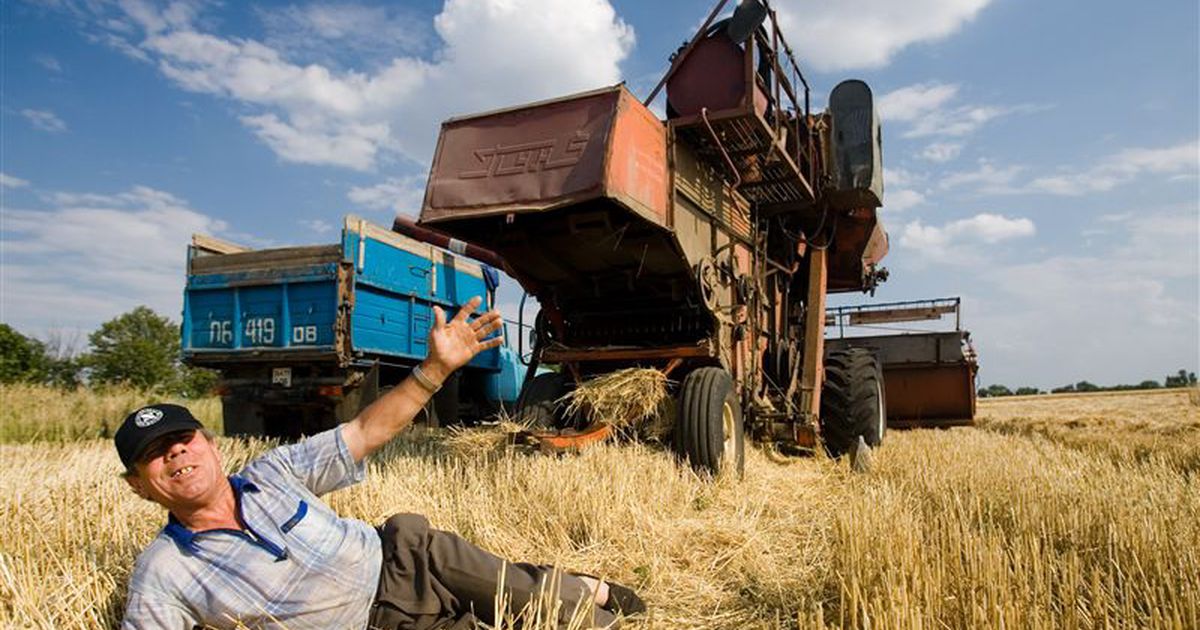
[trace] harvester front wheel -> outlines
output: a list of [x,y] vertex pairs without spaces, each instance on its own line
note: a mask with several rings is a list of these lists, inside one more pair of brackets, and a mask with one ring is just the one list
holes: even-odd
[[861,435],[870,447],[880,446],[886,429],[886,411],[882,373],[877,358],[870,350],[863,348],[851,348],[844,350],[831,352],[825,362],[825,381],[822,389],[820,419],[822,437],[826,450],[831,457],[838,457],[849,452]]
[[732,469],[740,478],[744,468],[744,442],[742,413],[730,374],[721,368],[705,367],[694,370],[686,376],[681,386],[678,410],[678,425],[676,429],[676,449],[697,469],[715,474],[725,469]]

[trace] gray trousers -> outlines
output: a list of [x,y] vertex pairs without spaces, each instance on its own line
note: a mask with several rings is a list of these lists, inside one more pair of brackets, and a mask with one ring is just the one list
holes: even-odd
[[[504,571],[504,590],[514,614],[541,593],[548,594],[554,568],[549,566],[507,562],[451,533],[430,528],[428,519],[416,514],[398,514],[389,518],[379,529],[382,544],[383,560],[379,586],[369,625],[372,630],[445,630],[474,629],[476,619],[495,625],[495,604],[500,574]],[[592,593],[585,583],[575,576],[561,571],[552,577],[560,584],[557,595],[561,602],[557,625],[565,629],[577,606],[587,607],[596,627],[616,628],[615,616],[591,603]]]

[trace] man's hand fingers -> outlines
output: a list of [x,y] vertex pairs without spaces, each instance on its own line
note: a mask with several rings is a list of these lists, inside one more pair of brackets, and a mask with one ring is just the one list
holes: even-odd
[[472,327],[479,330],[495,321],[501,319],[501,314],[497,311],[493,310],[482,315],[471,322]]
[[482,303],[482,299],[478,295],[470,299],[467,303],[462,306],[454,317],[453,321],[458,322],[466,322],[470,315],[474,313],[476,308]]
[[503,344],[504,340],[503,336],[498,336],[498,337],[487,340],[480,343],[479,352],[498,347]]
[[441,308],[437,306],[433,306],[434,321],[435,329],[436,330],[443,328],[446,324],[445,314]]
[[477,339],[482,339],[503,327],[503,322],[496,319],[493,319],[480,328],[476,331]]

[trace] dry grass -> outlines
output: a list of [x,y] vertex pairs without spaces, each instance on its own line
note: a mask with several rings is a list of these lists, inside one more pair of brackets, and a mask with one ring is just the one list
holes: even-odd
[[980,427],[996,432],[1023,435],[1039,435],[1066,446],[1105,456],[1115,462],[1160,461],[1181,471],[1194,473],[1200,470],[1200,408],[1190,403],[1192,392],[1189,388],[1156,390],[1141,392],[1093,393],[996,398],[987,400],[980,407],[977,420]]
[[[1148,413],[1161,433],[1196,420],[1185,391],[1170,394],[1015,399],[981,405],[982,428],[890,433],[870,475],[850,475],[844,463],[816,458],[781,467],[756,450],[748,451],[745,481],[699,479],[660,451],[644,445],[597,447],[577,456],[553,457],[505,453],[499,457],[466,459],[447,456],[445,445],[420,436],[399,440],[372,461],[370,481],[329,497],[339,512],[375,523],[396,511],[414,511],[506,557],[545,562],[614,578],[644,591],[652,613],[632,628],[1198,628],[1200,623],[1200,495],[1193,469],[1179,465],[1200,448],[1196,429],[1179,429],[1168,456],[1140,456],[1069,439],[1068,423],[1122,443],[1135,438]],[[74,444],[19,444],[0,448],[0,627],[115,628],[133,556],[165,520],[156,507],[131,496],[117,477],[118,465],[107,441],[89,440]],[[262,442],[222,441],[234,467],[267,447]],[[1103,417],[1117,430],[1087,429]],[[1014,428],[1038,422],[1039,431]]]
[[162,402],[173,402],[187,406],[205,426],[221,432],[221,401],[216,398],[188,401],[150,394],[131,388],[111,388],[101,391],[85,389],[65,390],[25,384],[0,384],[0,442],[73,441],[91,438],[111,438],[121,422],[128,413],[146,404]]
[[603,422],[619,430],[626,431],[634,429],[643,421],[654,416],[668,396],[666,376],[658,369],[628,368],[607,373],[583,382],[566,396],[566,416],[580,414],[592,421]]

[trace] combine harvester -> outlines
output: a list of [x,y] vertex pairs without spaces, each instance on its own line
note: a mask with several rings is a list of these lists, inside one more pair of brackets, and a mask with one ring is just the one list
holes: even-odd
[[[836,326],[839,336],[826,341],[826,353],[844,353],[853,348],[864,348],[879,358],[883,372],[886,394],[886,411],[889,427],[941,427],[973,424],[976,406],[977,357],[969,333],[961,326],[961,299],[951,298],[838,307],[827,310],[826,326]],[[888,325],[902,322],[939,321],[952,314],[954,323],[953,330],[937,331],[910,329],[898,334]],[[846,337],[846,327],[873,330],[885,329],[893,333]]]
[[[824,353],[826,293],[870,290],[887,275],[878,265],[889,245],[876,211],[883,203],[880,129],[870,89],[863,81],[845,81],[832,89],[825,112],[811,111],[809,88],[767,2],[743,0],[728,19],[717,20],[727,1],[721,0],[689,43],[675,54],[669,72],[644,102],[620,85],[446,121],[441,128],[419,224],[499,254],[509,272],[540,304],[533,361],[562,365],[562,372],[528,378],[520,406],[529,410],[561,397],[577,383],[627,367],[658,368],[674,383],[674,445],[698,470],[742,469],[745,436],[797,452],[822,447],[838,456],[859,443],[878,444],[885,428],[883,380],[875,354],[859,347]],[[605,438],[611,429],[561,415],[552,421],[573,445]],[[646,107],[666,87],[665,122]],[[412,231],[412,224],[398,220],[395,230]]]

